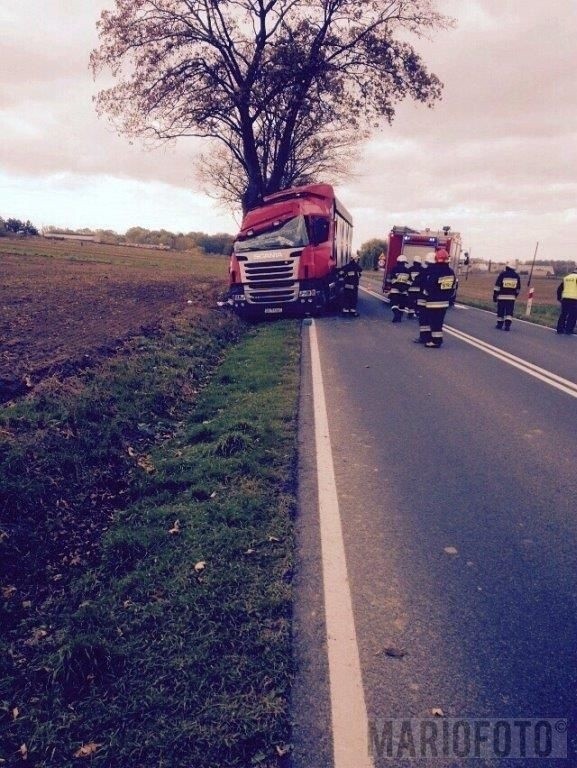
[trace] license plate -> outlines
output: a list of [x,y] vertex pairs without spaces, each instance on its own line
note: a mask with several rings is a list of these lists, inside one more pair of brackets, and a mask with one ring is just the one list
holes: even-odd
[[284,310],[280,307],[276,308],[265,308],[264,311],[265,315],[267,312],[268,314],[277,313],[282,313],[283,311]]

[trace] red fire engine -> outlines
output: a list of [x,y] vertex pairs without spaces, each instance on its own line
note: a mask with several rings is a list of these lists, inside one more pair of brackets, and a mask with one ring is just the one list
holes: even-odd
[[[384,268],[385,273],[383,283],[393,270],[401,253],[407,257],[410,265],[416,256],[424,263],[426,255],[439,247],[444,248],[449,254],[450,259],[449,264],[458,277],[461,252],[461,237],[459,232],[451,232],[451,228],[447,226],[437,231],[428,229],[416,230],[407,227],[394,226],[389,234],[387,253]],[[451,302],[454,303],[456,295],[456,290]]]

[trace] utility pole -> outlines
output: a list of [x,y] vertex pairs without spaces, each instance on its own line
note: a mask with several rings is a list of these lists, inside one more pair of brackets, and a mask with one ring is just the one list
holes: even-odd
[[537,241],[531,266],[527,288],[531,287],[531,283],[534,266],[539,245],[539,241]]
[[530,316],[532,308],[534,292],[534,288],[531,285],[532,276],[539,244],[539,241],[537,241],[534,254],[529,276],[528,283],[528,296],[525,314],[526,317]]

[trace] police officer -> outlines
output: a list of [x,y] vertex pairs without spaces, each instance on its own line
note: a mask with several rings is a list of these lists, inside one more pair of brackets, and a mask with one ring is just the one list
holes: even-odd
[[407,293],[407,318],[413,318],[417,316],[417,301],[420,291],[418,278],[423,268],[421,262],[421,257],[417,255],[413,258],[413,263],[409,270],[410,276],[410,281]]
[[569,335],[573,334],[577,321],[577,269],[573,269],[569,274],[565,276],[562,282],[558,287],[557,292],[557,298],[561,303],[561,310],[557,325],[557,334],[565,334]]
[[359,316],[357,309],[358,293],[358,289],[362,268],[359,262],[359,256],[357,252],[339,271],[339,277],[343,283],[342,315],[351,315],[355,317]]
[[493,301],[497,303],[497,319],[496,328],[509,331],[512,323],[515,301],[520,292],[521,286],[521,281],[519,275],[511,265],[507,264],[497,277],[494,288],[493,295]]
[[427,317],[426,306],[426,298],[424,294],[424,286],[427,274],[427,270],[430,265],[435,263],[435,253],[431,252],[426,255],[424,262],[418,275],[411,286],[417,287],[418,291],[416,301],[416,313],[419,323],[419,336],[414,339],[414,343],[425,344],[430,338],[431,328]]
[[406,306],[407,294],[410,281],[410,272],[408,266],[408,260],[406,256],[402,254],[397,258],[397,262],[390,275],[386,277],[383,286],[383,291],[390,285],[389,297],[390,299],[390,304],[393,314],[392,323],[398,323],[402,321],[403,312]]
[[430,337],[425,343],[425,347],[432,348],[440,348],[443,342],[443,325],[446,312],[449,306],[451,297],[454,293],[456,282],[456,276],[449,264],[449,253],[443,248],[438,248],[435,253],[435,263],[430,265],[427,269],[424,281],[424,288],[426,316],[430,330]]

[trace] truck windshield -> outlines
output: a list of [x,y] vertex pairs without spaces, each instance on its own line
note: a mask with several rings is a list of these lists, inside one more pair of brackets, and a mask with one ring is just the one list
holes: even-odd
[[297,247],[304,247],[309,243],[304,216],[298,216],[287,221],[273,224],[268,228],[253,235],[249,235],[236,241],[234,245],[235,253],[250,251]]

